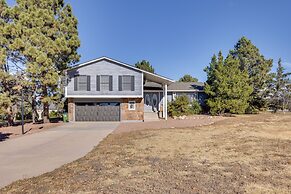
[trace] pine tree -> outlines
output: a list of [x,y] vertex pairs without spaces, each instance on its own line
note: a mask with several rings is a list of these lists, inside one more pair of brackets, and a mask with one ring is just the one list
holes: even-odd
[[148,61],[144,60],[141,61],[136,63],[135,66],[136,67],[143,70],[153,73],[154,73],[154,69],[152,65],[150,65],[150,63]]
[[198,82],[198,79],[194,77],[190,76],[192,75],[187,74],[185,75],[179,79],[179,82]]
[[59,83],[60,77],[64,69],[69,65],[78,61],[79,57],[77,49],[80,45],[77,28],[77,20],[72,13],[72,9],[70,5],[65,5],[63,0],[17,0],[15,6],[11,8],[12,17],[10,22],[11,27],[10,31],[12,34],[15,30],[15,37],[12,44],[10,45],[10,49],[18,52],[20,57],[22,58],[26,68],[26,74],[31,84],[32,90],[36,91],[33,98],[39,97],[44,105],[44,121],[46,122],[48,118],[48,110],[49,104],[59,100],[60,96]]
[[240,114],[244,113],[249,105],[248,102],[251,91],[252,93],[252,88],[248,84],[248,75],[246,71],[241,71],[239,67],[240,65],[238,60],[234,58],[230,55],[224,60],[221,52],[219,52],[218,59],[216,59],[216,56],[213,56],[210,64],[205,70],[207,74],[208,79],[205,88],[205,92],[208,96],[207,103],[210,109],[210,114],[215,115],[225,113],[229,113]]
[[11,105],[11,101],[8,94],[4,89],[5,87],[4,82],[4,78],[8,76],[6,69],[6,57],[7,55],[5,47],[7,45],[7,41],[6,37],[4,33],[4,29],[6,26],[7,20],[6,22],[6,18],[4,15],[5,10],[6,12],[7,6],[5,0],[1,0],[0,3],[0,35],[1,33],[0,40],[0,85],[0,115],[8,112],[8,109]]
[[12,107],[16,105],[18,101],[18,98],[20,93],[19,88],[19,84],[20,80],[13,72],[15,68],[14,61],[7,62],[13,57],[17,55],[17,53],[10,49],[12,43],[15,37],[14,36],[15,32],[10,31],[11,27],[9,24],[10,16],[9,12],[9,8],[4,0],[0,0],[0,35],[1,33],[0,40],[0,115],[6,115],[8,118],[9,124],[13,124],[13,118],[16,117]]
[[254,45],[253,45],[251,41],[245,37],[242,37],[237,43],[234,48],[234,50],[230,51],[231,55],[235,58],[239,60],[241,70],[247,70],[250,80],[249,82],[253,89],[253,91],[251,95],[250,104],[251,109],[259,110],[267,107],[267,102],[266,98],[267,94],[267,87],[271,79],[271,75],[270,73],[273,61],[272,59],[265,59],[263,55],[261,55],[259,49]]
[[270,97],[271,99],[270,106],[276,113],[279,109],[283,110],[286,108],[289,101],[290,94],[289,90],[288,85],[289,80],[288,77],[290,74],[291,73],[284,73],[285,70],[283,66],[282,67],[281,57],[278,61],[278,65],[276,73],[274,76],[274,79],[270,88]]

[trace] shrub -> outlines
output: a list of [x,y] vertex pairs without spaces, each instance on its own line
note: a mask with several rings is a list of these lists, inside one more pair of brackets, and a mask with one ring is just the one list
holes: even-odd
[[22,119],[21,112],[17,112],[15,116],[16,120],[21,120]]
[[49,114],[49,118],[59,118],[60,117],[59,113],[55,111],[51,111]]
[[169,116],[178,116],[187,115],[191,114],[191,108],[189,100],[187,96],[183,95],[184,96],[177,96],[175,100],[168,104],[168,110]]
[[197,100],[193,100],[191,104],[191,113],[194,114],[200,114],[202,112],[202,108]]

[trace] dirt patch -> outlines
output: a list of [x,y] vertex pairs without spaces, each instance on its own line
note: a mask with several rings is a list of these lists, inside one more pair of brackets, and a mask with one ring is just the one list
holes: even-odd
[[81,159],[66,165],[52,172],[34,178],[18,181],[4,188],[0,192],[23,193],[76,193],[80,192],[95,193],[291,193],[291,114],[280,115],[268,114],[259,115],[240,116],[220,121],[212,125],[191,128],[151,130],[136,131],[128,133],[113,134],[109,136],[91,152]]
[[[22,133],[22,127],[23,126],[20,125],[16,126],[4,127],[0,128],[0,142],[9,139],[23,136]],[[58,122],[60,123],[50,123],[40,124],[26,123],[24,126],[25,135],[31,134],[46,130],[52,128],[62,125],[63,125],[63,122]]]

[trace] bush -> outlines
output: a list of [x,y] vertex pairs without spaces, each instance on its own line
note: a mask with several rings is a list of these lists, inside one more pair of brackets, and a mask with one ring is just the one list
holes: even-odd
[[59,113],[55,111],[51,111],[49,114],[49,118],[59,118],[60,117]]
[[175,100],[168,104],[168,112],[169,116],[173,117],[174,116],[179,116],[186,115],[197,114],[201,113],[202,109],[199,103],[196,101],[195,100],[191,103],[186,95],[182,95],[184,96],[177,96]]
[[170,103],[169,102],[168,109],[169,116],[177,116],[188,115],[190,112],[189,100],[186,95],[185,97],[184,95],[182,96],[180,96],[176,97],[176,99]]
[[259,112],[259,110],[255,108],[255,107],[250,105],[250,107],[249,105],[245,112],[247,114],[258,114]]
[[194,114],[200,114],[202,112],[202,108],[197,100],[193,100],[193,102],[191,104],[191,113]]
[[21,112],[17,112],[15,117],[17,121],[18,120],[21,120],[22,119]]

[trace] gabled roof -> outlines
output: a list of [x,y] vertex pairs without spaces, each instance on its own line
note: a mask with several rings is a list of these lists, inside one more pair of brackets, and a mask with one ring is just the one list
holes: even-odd
[[176,82],[171,84],[170,84],[168,88],[168,91],[186,91],[184,92],[189,91],[203,91],[204,89],[204,83],[202,82]]
[[[200,91],[204,91],[204,83],[202,82],[173,82],[175,83],[171,83],[168,87],[168,91],[177,92],[183,92]],[[162,89],[162,85],[152,82],[146,82],[144,85],[144,87],[151,88],[155,88]]]
[[108,57],[102,56],[104,57],[102,57],[92,60],[86,62],[73,66],[66,70],[76,69],[85,66],[90,65],[97,62],[105,60],[111,62],[112,62],[119,65],[124,66],[131,69],[141,72],[145,75],[144,76],[150,80],[155,81],[162,83],[169,84],[174,82],[174,80],[168,78],[160,75],[143,70],[140,69],[133,66],[119,61]]

